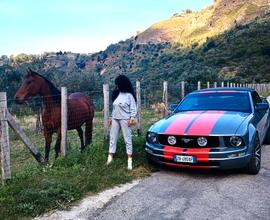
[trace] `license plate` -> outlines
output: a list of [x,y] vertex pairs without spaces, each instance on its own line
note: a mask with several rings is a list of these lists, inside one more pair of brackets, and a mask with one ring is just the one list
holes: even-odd
[[187,156],[179,155],[175,155],[174,157],[174,161],[176,162],[191,163],[196,163],[196,157],[194,156]]

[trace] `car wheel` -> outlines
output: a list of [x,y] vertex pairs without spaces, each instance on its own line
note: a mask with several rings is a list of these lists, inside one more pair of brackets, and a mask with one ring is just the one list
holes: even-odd
[[259,173],[261,165],[261,147],[260,142],[258,136],[259,135],[256,135],[254,141],[254,143],[250,160],[246,167],[246,171],[247,173],[255,175]]

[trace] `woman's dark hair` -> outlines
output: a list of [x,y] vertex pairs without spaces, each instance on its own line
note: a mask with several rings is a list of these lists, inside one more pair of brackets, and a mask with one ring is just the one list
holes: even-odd
[[136,97],[134,92],[133,87],[129,79],[129,78],[124,75],[120,75],[116,77],[115,82],[116,88],[112,93],[112,103],[117,98],[120,92],[127,93],[131,93],[137,103]]

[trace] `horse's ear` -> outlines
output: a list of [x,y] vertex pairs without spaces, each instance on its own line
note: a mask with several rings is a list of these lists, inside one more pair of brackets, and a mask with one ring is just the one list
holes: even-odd
[[36,72],[32,71],[33,70],[29,67],[27,71],[27,75],[30,76],[32,76],[36,74],[34,73]]

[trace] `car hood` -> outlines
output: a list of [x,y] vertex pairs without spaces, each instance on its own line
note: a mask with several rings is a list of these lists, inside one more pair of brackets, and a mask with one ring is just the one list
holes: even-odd
[[243,122],[247,119],[250,113],[235,112],[227,111],[189,111],[187,112],[181,112],[170,116],[159,121],[152,126],[149,131],[166,134],[179,135],[192,135],[196,136],[198,135],[202,136],[215,135],[231,135],[236,134],[238,129]]

